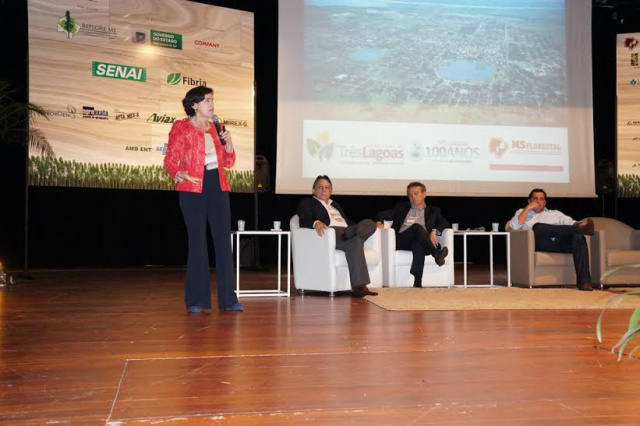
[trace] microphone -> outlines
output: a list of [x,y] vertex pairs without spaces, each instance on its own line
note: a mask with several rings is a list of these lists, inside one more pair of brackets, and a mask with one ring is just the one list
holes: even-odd
[[225,130],[225,126],[222,120],[215,114],[212,115],[212,120],[214,124],[221,143],[223,146],[226,145],[226,141],[221,137],[220,138],[220,133],[224,132]]

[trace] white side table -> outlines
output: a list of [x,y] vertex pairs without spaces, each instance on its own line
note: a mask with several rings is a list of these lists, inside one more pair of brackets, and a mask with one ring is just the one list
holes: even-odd
[[490,273],[490,284],[474,284],[474,287],[494,287],[493,249],[493,236],[504,236],[506,241],[507,271],[507,283],[508,287],[511,287],[510,263],[510,232],[486,231],[459,230],[461,231],[454,231],[454,236],[463,236],[463,256],[464,278],[464,288],[467,288],[468,284],[467,257],[467,236],[489,236]]
[[[235,237],[236,255],[236,294],[238,298],[243,297],[264,297],[269,296],[290,297],[291,273],[291,231],[250,231],[232,231],[231,243],[233,251]],[[254,236],[256,235],[269,235],[278,237],[278,262],[277,289],[259,290],[240,290],[240,236]],[[282,290],[281,284],[282,280],[281,251],[282,245],[282,237],[287,236],[286,244],[287,250],[287,287],[286,291]]]

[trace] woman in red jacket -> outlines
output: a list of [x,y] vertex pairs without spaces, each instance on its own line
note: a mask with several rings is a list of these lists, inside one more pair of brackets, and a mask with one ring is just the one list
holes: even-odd
[[176,188],[179,192],[179,202],[187,229],[189,246],[185,287],[185,301],[188,312],[198,313],[211,308],[210,278],[206,236],[207,221],[210,227],[216,256],[216,277],[218,293],[218,305],[220,310],[242,311],[243,307],[238,300],[233,288],[234,274],[231,247],[231,233],[229,195],[229,185],[223,169],[231,167],[235,164],[235,153],[230,133],[224,130],[219,133],[210,120],[214,112],[213,89],[203,86],[198,86],[188,91],[182,101],[184,109],[189,118],[175,122],[171,130],[164,164],[167,171],[176,180]]

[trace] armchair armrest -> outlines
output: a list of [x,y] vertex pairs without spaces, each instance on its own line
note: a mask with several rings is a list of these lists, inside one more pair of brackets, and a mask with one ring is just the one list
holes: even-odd
[[381,230],[377,229],[376,230],[364,243],[364,250],[368,249],[377,251],[381,251],[382,247],[382,234]]
[[530,286],[534,284],[535,279],[534,275],[535,249],[535,237],[533,231],[529,230],[510,230],[510,243],[511,277],[513,284],[527,285]]
[[387,287],[395,287],[395,262],[396,240],[395,230],[392,228],[386,228],[381,230],[380,229],[381,239],[381,244],[383,267],[383,282]]
[[445,264],[450,264],[454,262],[454,232],[452,228],[447,228],[443,230],[441,235],[437,236],[438,243],[443,247],[447,247],[449,251],[449,254],[445,260]]
[[631,232],[630,241],[630,248],[633,250],[640,250],[640,230],[634,230]]
[[294,265],[294,275],[298,288],[315,288],[319,279],[335,281],[335,250],[336,245],[335,230],[329,229],[325,232],[323,236],[318,236],[314,229],[304,228],[293,229],[292,238]]
[[607,251],[606,232],[603,228],[595,231],[593,236],[590,239],[590,246],[591,268],[592,282],[595,284],[600,284],[602,275],[606,270],[606,255]]

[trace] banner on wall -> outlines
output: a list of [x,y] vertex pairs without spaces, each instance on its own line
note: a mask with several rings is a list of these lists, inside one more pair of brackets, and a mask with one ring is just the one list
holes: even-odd
[[629,33],[617,35],[617,163],[618,195],[622,197],[640,197],[640,64],[639,60],[640,50],[640,33]]
[[227,171],[233,192],[253,192],[254,146],[254,15],[248,12],[179,0],[61,0],[57,1],[29,0],[29,101],[46,109],[48,120],[38,120],[31,129],[41,132],[48,142],[48,153],[31,150],[30,155],[29,180],[31,185],[137,189],[174,189],[174,183],[162,166],[172,123],[186,117],[181,101],[187,91],[202,84],[214,90],[215,110],[232,134],[237,159],[234,168]]

